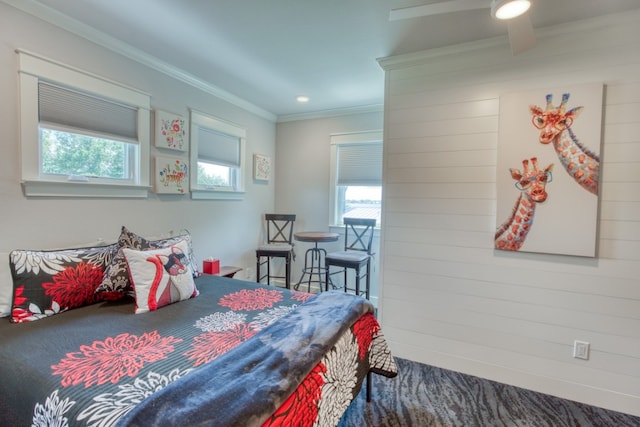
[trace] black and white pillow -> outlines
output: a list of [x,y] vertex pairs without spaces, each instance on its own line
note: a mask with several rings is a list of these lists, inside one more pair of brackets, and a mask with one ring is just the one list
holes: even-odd
[[114,298],[111,292],[96,294],[96,290],[101,283],[106,269],[114,257],[118,249],[117,243],[106,246],[43,251],[39,250],[15,250],[10,253],[10,263],[13,285],[13,299],[11,309],[11,321],[16,323],[33,321],[75,308]]

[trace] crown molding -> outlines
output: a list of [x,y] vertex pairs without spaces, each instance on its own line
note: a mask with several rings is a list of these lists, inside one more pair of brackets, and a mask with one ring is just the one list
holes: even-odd
[[129,59],[139,63],[227,102],[249,112],[271,121],[275,122],[278,116],[261,108],[252,103],[189,73],[127,44],[57,11],[34,0],[0,0],[2,2],[19,10],[112,51]]
[[384,104],[372,104],[370,105],[324,110],[304,113],[290,114],[282,115],[278,116],[277,123],[316,119],[328,118],[358,114],[382,112],[384,111]]

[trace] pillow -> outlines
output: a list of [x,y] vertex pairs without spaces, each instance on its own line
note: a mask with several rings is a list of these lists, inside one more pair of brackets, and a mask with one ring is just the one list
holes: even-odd
[[115,292],[120,293],[123,298],[126,294],[135,298],[135,293],[131,285],[126,261],[122,249],[129,248],[139,250],[143,250],[163,248],[182,240],[186,241],[189,247],[188,254],[191,261],[191,270],[194,277],[199,275],[195,259],[193,255],[191,243],[191,235],[187,232],[179,235],[157,240],[148,240],[132,232],[123,226],[118,240],[119,248],[111,263],[107,268],[102,282],[95,292]]
[[44,251],[32,250],[14,250],[9,255],[13,286],[13,298],[11,314],[11,321],[15,323],[33,321],[75,308],[114,298],[112,293],[96,294],[95,290],[102,281],[106,267],[110,263],[118,248],[116,243],[108,246]]
[[122,250],[126,260],[135,292],[136,306],[135,314],[154,311],[164,306],[180,301],[195,297],[199,294],[195,284],[190,265],[187,242],[183,240],[164,248],[142,251],[126,248]]
[[[11,308],[13,292],[13,284],[9,259],[9,252],[0,252],[0,317],[8,317],[11,313]],[[69,248],[97,247],[104,246],[115,242],[106,242],[102,239],[98,239],[90,243],[80,244],[67,247]]]
[[11,307],[13,286],[9,260],[9,253],[5,252],[0,252],[0,317],[8,317],[11,311]]

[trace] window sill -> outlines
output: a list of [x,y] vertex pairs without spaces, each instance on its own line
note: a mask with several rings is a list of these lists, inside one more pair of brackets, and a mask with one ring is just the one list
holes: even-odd
[[[329,231],[337,233],[341,235],[344,235],[345,227],[344,225],[329,225]],[[380,236],[381,229],[379,223],[374,229],[374,238],[379,238]]]
[[37,181],[23,181],[22,184],[25,196],[30,197],[86,197],[109,198],[148,198],[149,186],[107,184],[100,184],[81,182],[68,182],[46,181],[35,180]]
[[244,198],[245,192],[231,191],[227,191],[205,190],[191,189],[191,198],[194,200],[243,200]]

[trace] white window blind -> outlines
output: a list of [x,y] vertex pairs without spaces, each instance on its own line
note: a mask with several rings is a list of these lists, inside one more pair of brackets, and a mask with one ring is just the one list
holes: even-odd
[[[190,174],[190,182],[191,198],[196,199],[232,199],[239,200],[243,198],[244,193],[246,161],[246,129],[231,122],[191,110],[191,170],[197,172]],[[228,173],[228,183],[215,184],[209,184],[204,175],[214,175],[221,172]],[[214,170],[207,171],[207,164],[215,166]],[[224,171],[216,170],[220,168],[229,170]]]
[[346,144],[341,144],[337,146],[337,185],[342,186],[378,186],[382,185],[382,156],[383,148],[381,142],[366,142],[368,143]]
[[239,167],[241,162],[240,155],[240,138],[236,136],[226,134],[206,127],[198,126],[198,159],[204,161],[231,167]]
[[138,142],[138,126],[137,122],[138,112],[137,108],[77,90],[71,89],[41,81],[38,86],[39,123],[47,127],[78,130],[94,136],[109,137],[136,143]]

